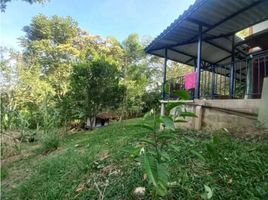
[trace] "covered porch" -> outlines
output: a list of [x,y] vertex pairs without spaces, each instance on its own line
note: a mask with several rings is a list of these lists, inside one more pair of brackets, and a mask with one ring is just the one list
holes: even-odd
[[[160,113],[164,114],[164,104],[172,101],[176,101],[177,97],[174,95],[177,90],[185,88],[185,77],[179,77],[173,80],[167,80],[166,76],[167,72],[167,64],[168,60],[179,62],[193,67],[195,79],[194,87],[190,89],[193,99],[189,104],[196,113],[200,112],[200,118],[204,115],[204,111],[198,111],[200,107],[205,109],[206,100],[215,101],[230,99],[229,101],[221,101],[221,103],[216,103],[210,102],[211,107],[217,109],[222,109],[230,112],[233,108],[238,103],[237,99],[252,99],[250,109],[247,108],[247,101],[240,100],[240,108],[245,115],[257,118],[259,102],[261,96],[264,78],[268,76],[268,26],[265,22],[268,18],[268,0],[257,0],[239,1],[227,0],[223,1],[217,0],[198,0],[192,5],[157,37],[146,49],[147,53],[164,58],[163,73],[162,105]],[[243,39],[237,36],[236,33],[249,27],[251,31],[250,36]],[[253,26],[262,22],[261,31],[256,32],[252,32]],[[202,128],[202,118],[200,124],[196,129]]]

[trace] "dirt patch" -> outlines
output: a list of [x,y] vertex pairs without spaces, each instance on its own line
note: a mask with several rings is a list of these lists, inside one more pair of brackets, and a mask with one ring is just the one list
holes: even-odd
[[120,175],[121,173],[120,167],[119,169],[117,166],[111,165],[107,165],[109,166],[106,166],[100,170],[101,174],[105,176],[116,175]]
[[244,139],[261,139],[267,137],[268,137],[268,131],[262,128],[254,127],[243,127],[239,128],[233,128],[223,129],[226,133],[230,134],[235,137],[237,138]]
[[109,156],[109,151],[107,150],[103,150],[105,151],[101,151],[98,155],[99,160],[102,161],[108,158]]

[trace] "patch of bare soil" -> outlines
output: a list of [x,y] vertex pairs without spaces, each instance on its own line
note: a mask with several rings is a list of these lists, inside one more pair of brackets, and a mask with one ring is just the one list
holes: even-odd
[[268,137],[268,131],[262,128],[254,127],[242,127],[240,128],[233,128],[225,129],[226,132],[229,133],[234,136],[238,138],[249,140],[252,139],[261,139],[267,137]]
[[107,150],[103,150],[105,151],[101,151],[98,155],[99,160],[102,161],[109,157],[109,151]]

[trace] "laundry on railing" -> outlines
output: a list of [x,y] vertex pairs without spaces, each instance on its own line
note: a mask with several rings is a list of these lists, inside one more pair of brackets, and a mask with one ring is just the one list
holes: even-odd
[[196,85],[196,72],[191,72],[193,73],[186,74],[184,77],[185,89],[187,90],[194,89]]

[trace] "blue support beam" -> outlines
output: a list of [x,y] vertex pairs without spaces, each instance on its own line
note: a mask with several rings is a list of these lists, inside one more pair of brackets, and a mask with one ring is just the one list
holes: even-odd
[[231,98],[234,98],[235,80],[235,35],[233,35],[232,40],[232,53],[230,69],[230,82],[229,93]]
[[168,49],[166,47],[165,49],[165,55],[163,69],[163,84],[162,99],[165,100],[166,98],[166,76],[167,62],[167,53]]
[[[189,63],[184,62],[176,60],[177,59],[167,58],[172,61],[181,63],[182,64],[189,65]],[[154,53],[150,53],[150,54],[155,56],[162,57],[162,55],[161,55]],[[169,49],[168,49],[168,50],[172,51]],[[163,57],[163,58],[164,58],[165,57]]]
[[216,65],[212,66],[212,89],[211,87],[212,92],[211,90],[212,99],[214,99],[215,95],[215,74],[216,76],[215,71],[215,66]]
[[201,74],[201,70],[202,54],[202,26],[199,26],[198,44],[197,55],[197,66],[196,70],[197,74],[196,83],[195,94],[195,98],[198,99],[200,98],[200,88]]

